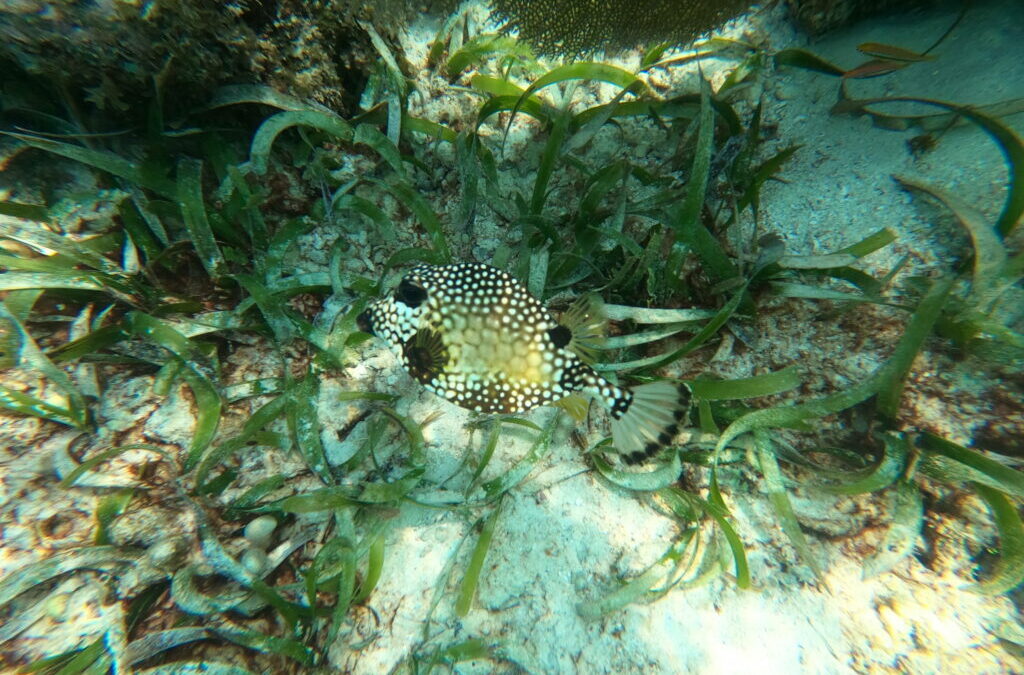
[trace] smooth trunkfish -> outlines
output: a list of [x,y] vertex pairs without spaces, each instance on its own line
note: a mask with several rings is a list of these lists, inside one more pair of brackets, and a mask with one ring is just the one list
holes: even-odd
[[579,356],[572,325],[561,325],[524,286],[504,271],[476,262],[438,266],[420,264],[404,275],[393,294],[373,301],[357,320],[359,329],[383,339],[401,361],[411,376],[432,392],[464,408],[484,413],[521,413],[545,405],[558,405],[574,395],[594,397],[610,410],[613,447],[629,461],[638,461],[670,443],[689,409],[690,393],[685,385],[660,380],[630,388],[621,388],[599,375]]

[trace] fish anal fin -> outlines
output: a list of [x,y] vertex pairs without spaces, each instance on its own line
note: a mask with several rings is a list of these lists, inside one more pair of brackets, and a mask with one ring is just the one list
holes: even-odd
[[572,394],[557,401],[552,404],[566,411],[577,423],[582,421],[586,418],[589,407],[589,399],[576,394]]

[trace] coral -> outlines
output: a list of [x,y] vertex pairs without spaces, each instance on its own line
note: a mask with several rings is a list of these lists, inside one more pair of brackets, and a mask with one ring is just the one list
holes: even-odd
[[520,38],[529,42],[542,54],[576,56],[600,50],[612,50],[630,48],[642,43],[650,44],[664,42],[683,44],[734,16],[752,4],[742,0],[637,0],[628,3],[616,0],[494,0],[494,15],[508,21],[507,27],[518,29]]

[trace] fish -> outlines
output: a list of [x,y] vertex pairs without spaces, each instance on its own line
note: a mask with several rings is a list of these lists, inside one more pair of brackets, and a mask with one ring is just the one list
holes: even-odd
[[416,265],[401,278],[394,291],[371,302],[357,318],[357,328],[384,341],[412,378],[433,393],[461,407],[481,413],[518,414],[546,405],[560,405],[571,411],[573,399],[590,398],[602,403],[610,415],[613,447],[628,463],[640,462],[670,444],[688,415],[692,396],[687,385],[662,379],[626,389],[608,381],[590,366],[584,336],[593,326],[592,312],[569,309],[560,322],[524,285],[504,271],[482,263],[458,263],[445,265]]

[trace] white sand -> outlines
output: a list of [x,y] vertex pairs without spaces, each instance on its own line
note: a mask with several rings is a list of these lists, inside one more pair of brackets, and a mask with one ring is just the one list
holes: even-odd
[[[992,630],[1017,616],[1012,599],[971,594],[972,556],[997,542],[981,501],[931,486],[928,493],[946,498],[944,509],[928,513],[930,567],[911,555],[892,573],[863,581],[862,565],[880,541],[887,520],[888,495],[837,498],[794,485],[806,475],[794,474],[792,500],[825,573],[819,584],[797,557],[778,525],[758,473],[747,465],[722,471],[722,488],[750,560],[754,589],[741,591],[728,573],[696,588],[673,590],[655,603],[630,605],[596,621],[580,617],[576,605],[608,593],[655,562],[679,534],[677,526],[639,497],[600,481],[568,439],[570,424],[562,420],[546,457],[505,499],[472,610],[462,619],[453,612],[459,584],[476,540],[473,524],[490,510],[476,506],[440,510],[404,504],[388,530],[383,576],[366,609],[356,609],[329,656],[344,673],[383,673],[474,637],[493,647],[501,662],[461,662],[455,672],[608,673],[840,673],[1011,673],[1020,668],[998,644]],[[874,129],[868,120],[829,116],[838,81],[821,74],[768,68],[738,106],[745,114],[763,90],[765,123],[777,125],[776,147],[803,146],[762,194],[762,227],[783,237],[790,253],[822,253],[844,247],[885,226],[898,233],[898,243],[864,261],[872,272],[886,271],[907,252],[914,272],[937,269],[966,242],[953,223],[900,189],[890,175],[907,174],[950,189],[994,220],[1005,196],[1006,170],[997,148],[977,128],[961,127],[944,134],[936,150],[916,160],[905,144],[915,133]],[[748,328],[755,345],[708,364],[713,347],[680,364],[681,373],[743,377],[800,362],[807,382],[800,396],[821,395],[862,379],[887,356],[903,322],[895,311],[866,308],[844,324],[820,315],[814,303],[780,303]],[[987,103],[1021,95],[1024,78],[1024,12],[1016,1],[983,3],[936,53],[940,58],[886,78],[852,83],[858,95],[919,95],[966,103]],[[481,453],[482,433],[467,433],[470,416],[417,387],[379,344],[361,347],[361,361],[323,381],[320,412],[326,448],[334,463],[350,457],[366,430],[357,424],[346,440],[336,437],[364,408],[335,400],[336,391],[368,388],[403,395],[395,408],[419,421],[443,413],[425,428],[428,464],[419,499],[442,500],[466,488],[467,472],[444,484],[466,458]],[[66,437],[51,437],[49,424],[4,418],[3,445],[20,450],[5,460],[0,481],[3,529],[0,569],[3,574],[44,556],[48,549],[89,541],[94,494],[57,490],[48,458]],[[930,394],[926,387],[910,387],[911,421],[967,443],[986,403],[985,380],[939,354],[922,357],[917,377],[938,382],[956,395]],[[186,447],[192,427],[189,399],[177,392],[161,403],[144,396],[153,378],[127,376],[105,390],[102,406],[103,438],[133,428],[140,439]],[[910,49],[923,48],[949,24],[951,13],[868,21],[809,46],[813,51],[847,68],[860,61],[853,47],[864,41],[895,42]],[[71,595],[71,612],[51,612],[27,634],[23,649],[50,654],[99,629],[75,613],[95,607],[95,585]],[[411,112],[427,119],[471,122],[475,101],[424,70]],[[504,188],[531,184],[539,137],[537,125],[522,119],[514,125],[499,166]],[[804,44],[777,8],[731,23],[726,33],[749,36],[772,51]],[[245,486],[276,472],[291,476],[287,493],[315,488],[297,458],[264,451],[242,454]],[[625,124],[621,135],[603,135],[589,151],[591,160],[630,147],[632,161],[657,160],[659,139],[643,124]],[[509,426],[483,479],[498,477],[528,451],[533,432]],[[486,260],[504,236],[503,226],[482,207],[472,238],[458,239],[475,258]],[[454,171],[420,187],[447,223],[458,213],[458,181]],[[274,374],[274,361],[257,345],[234,354],[229,369],[236,381]],[[321,269],[334,234],[320,229],[309,235],[295,262],[299,269]],[[691,66],[648,74],[664,95],[694,91],[696,69]],[[404,45],[409,62],[420,68],[438,23],[425,20],[410,29]],[[38,522],[67,513],[78,513],[59,540],[40,535]],[[717,58],[703,62],[704,73],[717,85],[736,62]],[[349,266],[359,272],[380,264],[384,253],[362,249]],[[594,85],[577,92],[588,104],[611,99],[614,88]],[[687,471],[687,483],[706,495],[706,471]],[[555,176],[552,203],[577,200]],[[236,429],[248,412],[237,405],[223,428]],[[749,222],[731,234],[739,249],[749,237]],[[146,507],[133,523],[153,522],[157,510]],[[583,431],[591,444],[602,436],[599,424]],[[611,61],[635,68],[639,56],[632,54]],[[544,409],[528,417],[543,425],[552,413]],[[182,532],[195,526],[186,514],[178,514]],[[1024,132],[1024,115],[1005,120]],[[481,133],[498,135],[492,123]]]

